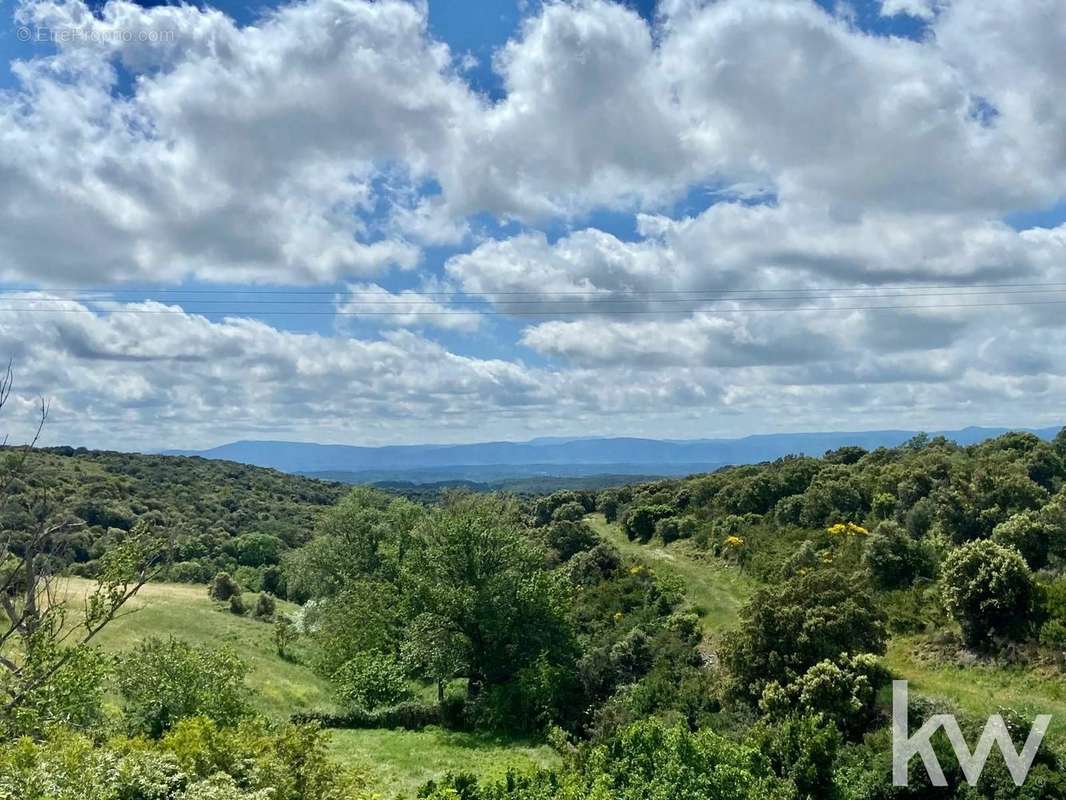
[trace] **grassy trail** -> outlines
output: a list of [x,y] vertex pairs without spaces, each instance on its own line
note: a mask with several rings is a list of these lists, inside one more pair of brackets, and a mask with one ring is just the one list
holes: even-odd
[[629,541],[618,525],[607,523],[602,514],[595,514],[585,518],[599,536],[610,542],[624,554],[645,561],[654,569],[672,574],[684,581],[689,599],[700,611],[705,635],[712,638],[736,625],[740,608],[755,589],[756,583],[738,570],[705,556],[694,549],[689,542],[681,541],[666,546],[654,543],[645,545]]
[[[985,717],[1007,707],[1031,714],[1045,713],[1054,715],[1048,738],[1059,746],[1066,746],[1066,684],[1061,675],[1053,672],[976,666],[963,667],[925,663],[915,657],[915,647],[921,640],[917,637],[898,637],[890,641],[885,661],[894,674],[909,681],[913,692],[942,699],[970,713]],[[690,599],[706,611],[703,620],[705,633],[712,638],[737,623],[737,611],[754,590],[757,583],[735,569],[718,562],[706,560],[685,541],[665,546],[654,543],[643,545],[628,540],[618,525],[608,523],[597,513],[586,519],[598,533],[627,555],[647,561],[656,569],[665,569],[684,580]]]

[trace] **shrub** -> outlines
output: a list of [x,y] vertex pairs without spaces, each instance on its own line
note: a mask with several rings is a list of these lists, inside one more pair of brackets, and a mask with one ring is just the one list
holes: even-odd
[[1057,544],[1057,540],[1066,534],[1061,513],[1052,505],[1040,511],[1024,511],[1014,515],[994,528],[992,535],[993,540],[1007,547],[1012,547],[1020,553],[1031,569],[1037,570],[1043,568],[1047,563],[1053,544]]
[[214,578],[208,586],[208,593],[210,598],[222,602],[228,601],[232,596],[241,594],[241,588],[227,572],[219,572]]
[[604,743],[590,749],[585,757],[565,767],[561,773],[539,772],[526,775],[512,774],[499,783],[482,789],[468,776],[447,776],[438,784],[428,785],[421,795],[429,800],[538,800],[561,797],[571,800],[590,800],[609,797],[613,800],[645,800],[649,798],[699,798],[703,800],[790,800],[795,797],[795,786],[773,775],[769,760],[751,747],[734,742],[707,729],[694,733],[681,725],[670,727],[657,720],[647,720],[630,725]]
[[876,586],[882,589],[904,588],[920,577],[932,578],[935,574],[935,555],[927,544],[912,539],[898,523],[887,521],[881,523],[867,541],[863,555],[863,563],[869,571]]
[[405,675],[398,661],[393,657],[378,653],[369,652],[356,655],[339,668],[332,677],[338,697],[343,706],[350,709],[360,708],[372,711],[379,708],[393,706],[409,698],[410,692]]
[[250,533],[238,537],[235,542],[238,563],[243,566],[259,567],[278,563],[281,555],[285,548],[284,542],[278,537],[260,533]]
[[247,608],[240,594],[235,594],[230,597],[229,604],[229,610],[233,615],[244,616],[247,612]]
[[768,758],[776,775],[794,782],[799,797],[833,797],[833,769],[837,753],[842,743],[840,732],[821,715],[804,713],[791,715],[777,721],[761,720],[749,731],[749,742]]
[[759,590],[741,610],[742,624],[724,638],[721,657],[730,674],[729,695],[752,702],[758,701],[766,685],[775,681],[784,686],[793,682],[820,661],[839,659],[842,653],[884,653],[886,639],[885,618],[881,607],[859,581],[832,569],[825,569],[788,579],[780,585]]
[[774,718],[786,717],[798,708],[804,713],[821,714],[842,732],[856,739],[871,727],[877,718],[877,696],[880,689],[888,684],[891,675],[877,658],[870,654],[858,654],[851,656],[843,655],[836,660],[824,660],[813,666],[794,682],[786,686],[774,682],[767,685],[760,700],[760,707]]
[[661,519],[673,515],[673,507],[661,505],[644,505],[627,508],[622,518],[622,526],[627,538],[645,543],[649,541],[655,533],[655,525]]
[[259,619],[264,619],[268,620],[273,618],[276,612],[276,602],[274,597],[270,593],[264,592],[258,596],[254,612],[254,616]]
[[244,683],[247,667],[230,648],[211,649],[207,647],[195,647],[175,638],[164,640],[152,637],[118,658],[116,669],[117,683],[123,698],[127,724],[131,732],[158,738],[183,718],[202,715],[222,725],[233,724],[247,713],[247,691]]
[[583,519],[586,513],[584,506],[580,503],[575,501],[570,501],[559,506],[552,512],[551,519],[554,522],[566,521],[573,522],[577,522]]
[[447,725],[453,727],[451,723],[460,721],[465,698],[449,695],[443,705],[432,704],[419,701],[409,701],[371,710],[364,708],[353,708],[340,714],[314,711],[294,713],[290,719],[295,724],[315,724],[332,729],[369,729],[400,728],[408,730],[419,730],[432,725]]
[[578,553],[590,550],[598,544],[598,538],[589,526],[580,521],[555,521],[547,529],[547,544],[559,553],[562,560],[567,561]]
[[274,642],[278,655],[284,659],[289,659],[291,655],[290,649],[292,645],[298,637],[298,632],[296,627],[286,615],[280,615],[275,618],[274,629]]
[[1034,586],[1030,570],[1018,552],[989,540],[977,540],[964,545],[951,552],[944,561],[942,572],[942,598],[945,606],[962,628],[963,638],[971,647],[986,647],[994,635],[1013,636],[1019,634],[1033,604]]

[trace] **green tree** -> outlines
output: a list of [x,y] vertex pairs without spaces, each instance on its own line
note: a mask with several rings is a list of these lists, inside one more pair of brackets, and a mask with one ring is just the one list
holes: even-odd
[[346,708],[372,710],[393,705],[411,697],[411,691],[400,663],[392,656],[374,652],[365,652],[357,655],[340,667],[332,678],[339,699]]
[[1057,505],[1052,504],[1039,511],[1026,511],[1016,514],[995,527],[991,538],[1002,545],[1016,549],[1025,559],[1031,569],[1037,570],[1046,566],[1053,548],[1058,549],[1066,538],[1066,516]]
[[935,574],[936,565],[935,554],[928,544],[913,539],[902,526],[892,521],[883,521],[868,538],[863,554],[863,563],[869,571],[876,586],[882,589],[891,589],[909,586],[919,577],[932,578]]
[[990,646],[993,636],[1016,636],[1023,631],[1034,601],[1034,586],[1030,570],[1018,552],[989,540],[978,540],[959,547],[948,555],[942,566],[942,598],[945,606],[962,628],[963,638],[969,646],[982,648]]
[[883,654],[887,637],[883,609],[857,579],[831,569],[793,576],[780,585],[759,590],[741,610],[741,624],[724,638],[721,657],[730,674],[729,694],[752,703],[757,702],[768,684],[775,681],[784,686],[792,683],[820,661],[841,659],[841,654],[869,653]]
[[572,659],[575,645],[567,618],[567,595],[562,578],[545,570],[545,555],[520,528],[518,505],[509,499],[488,495],[454,495],[431,512],[417,531],[418,544],[405,566],[404,591],[414,619],[421,619],[421,635],[427,635],[426,626],[434,626],[431,638],[452,648],[446,659],[458,664],[458,674],[468,679],[469,693],[476,696],[483,687],[505,684],[544,653],[554,660]]
[[131,732],[159,738],[182,718],[204,716],[222,725],[234,724],[248,713],[247,690],[244,683],[247,667],[231,648],[214,649],[194,646],[172,637],[166,640],[151,637],[118,658],[116,668],[117,683],[123,698],[125,716]]

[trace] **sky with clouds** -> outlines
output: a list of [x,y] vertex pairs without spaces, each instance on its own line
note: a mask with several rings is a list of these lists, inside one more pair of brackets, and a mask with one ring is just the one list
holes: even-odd
[[53,403],[45,442],[129,449],[208,446],[244,437],[368,444],[523,439],[544,435],[631,435],[694,439],[775,431],[1060,424],[1066,390],[1066,6],[1057,0],[668,0],[633,2],[317,0],[280,4],[161,5],[6,0],[0,25],[0,355],[14,359],[17,386],[2,423],[16,441],[26,431],[40,393]]

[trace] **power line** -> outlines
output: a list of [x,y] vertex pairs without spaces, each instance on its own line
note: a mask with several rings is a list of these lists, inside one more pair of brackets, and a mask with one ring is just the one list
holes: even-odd
[[[511,300],[500,301],[489,298],[464,298],[447,301],[447,306],[516,306],[520,305],[551,306],[610,304],[633,304],[649,302],[661,304],[724,302],[783,302],[821,300],[873,300],[911,298],[956,298],[1013,295],[1060,295],[1066,293],[1066,288],[1055,289],[1051,288],[1015,290],[971,290],[941,292],[913,291],[858,295],[843,295],[839,293],[792,295],[786,297],[738,296],[726,296],[720,293],[698,297],[675,297],[623,299],[605,296],[583,299],[551,300],[547,299]],[[216,304],[251,306],[325,306],[330,301],[296,300],[244,300],[228,298],[224,299],[200,299],[185,301],[199,305]],[[436,301],[407,301],[394,296],[389,299],[351,300],[346,298],[342,308],[360,306],[374,308],[386,308],[395,307],[402,310],[422,306],[439,308],[443,303]],[[28,305],[14,307],[35,310],[40,303],[57,303],[80,302],[71,298],[47,297],[8,297],[5,302],[24,303]],[[79,301],[97,303],[106,301],[83,299]],[[203,313],[227,313],[229,312],[207,310]],[[150,302],[155,298],[146,298],[138,302]],[[246,308],[247,313],[261,313]],[[583,311],[596,309],[577,309]]]
[[[635,289],[599,290],[592,288],[584,290],[537,291],[533,290],[487,291],[457,291],[453,290],[429,291],[401,290],[400,296],[442,298],[462,297],[478,294],[494,297],[565,297],[646,296],[700,294],[730,295],[735,294],[786,294],[809,293],[816,290],[808,288],[672,289]],[[386,292],[345,292],[343,288],[329,290],[293,289],[275,289],[250,287],[237,289],[211,288],[187,289],[183,288],[125,289],[63,289],[47,290],[49,294],[61,299],[98,296],[102,299],[119,296],[143,297],[149,295],[279,295],[299,296],[344,297],[358,295],[381,298]],[[825,289],[833,293],[856,292],[931,290],[964,291],[970,289],[1027,289],[1038,291],[1055,287],[1066,287],[1066,282],[1039,282],[1023,283],[928,284],[838,287]],[[25,294],[29,290],[12,288],[0,288],[0,294]]]
[[[624,309],[618,310],[592,309],[549,311],[468,311],[410,312],[410,316],[425,317],[472,316],[539,317],[570,315],[577,316],[664,315],[703,313],[710,314],[781,313],[798,313],[860,311],[938,311],[944,309],[982,309],[1027,306],[1057,306],[1066,304],[1065,300],[948,304],[848,306],[707,308],[658,310],[642,309]],[[66,313],[100,315],[142,315],[175,316],[204,315],[238,316],[253,313],[259,316],[328,316],[332,317],[407,316],[403,311],[346,312],[342,311],[275,311],[223,310],[215,309],[203,311],[189,310],[116,309],[20,308],[0,307],[0,312],[55,314]]]

